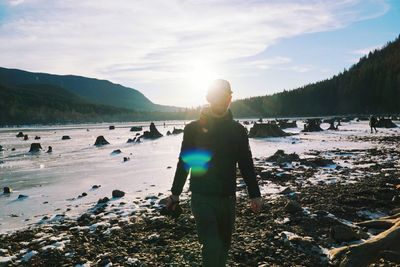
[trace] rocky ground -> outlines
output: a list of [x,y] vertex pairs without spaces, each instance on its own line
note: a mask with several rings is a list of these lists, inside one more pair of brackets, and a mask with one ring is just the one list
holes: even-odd
[[[357,227],[353,223],[383,216],[396,212],[400,206],[400,136],[370,136],[366,137],[350,137],[356,142],[373,142],[376,148],[361,150],[312,151],[301,158],[295,154],[288,155],[283,152],[277,152],[273,157],[256,159],[256,167],[266,204],[261,213],[256,216],[249,210],[243,183],[238,179],[238,202],[236,229],[227,266],[330,266],[328,254],[329,249],[349,244],[353,244],[369,238],[378,233]],[[123,198],[101,201],[77,219],[69,218],[60,213],[51,218],[43,218],[42,223],[31,228],[0,236],[0,265],[9,266],[25,265],[34,266],[121,266],[200,266],[200,246],[197,241],[194,222],[188,201],[182,201],[183,214],[177,218],[161,216],[158,196],[153,196],[127,204]],[[391,266],[400,266],[399,262],[382,259],[372,265]]]

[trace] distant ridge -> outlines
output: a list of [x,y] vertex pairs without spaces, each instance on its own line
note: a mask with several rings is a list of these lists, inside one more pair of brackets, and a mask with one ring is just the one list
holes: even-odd
[[282,92],[271,95],[253,97],[236,101],[232,103],[231,108],[235,116],[240,117],[276,117],[280,116],[284,117],[295,116],[316,116],[350,114],[387,114],[400,113],[400,35],[395,41],[387,43],[382,49],[376,50],[361,58],[358,63],[352,66],[349,70],[345,70],[329,79],[322,81],[306,85],[297,89]]
[[98,79],[72,75],[59,75],[43,73],[36,73],[15,69],[1,68],[0,66],[0,84],[10,87],[18,87],[26,84],[35,85],[33,84],[50,85],[62,88],[87,101],[96,104],[105,105],[138,111],[157,111],[168,112],[180,110],[176,107],[159,105],[152,102],[137,90],[113,83],[107,80],[100,80]]

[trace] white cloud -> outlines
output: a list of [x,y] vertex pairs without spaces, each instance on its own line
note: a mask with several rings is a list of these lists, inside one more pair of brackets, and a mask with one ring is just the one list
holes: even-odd
[[[382,45],[375,45],[377,46],[372,46],[368,47],[355,50],[351,52],[352,54],[361,55],[366,55],[375,50],[378,49],[382,48]],[[358,59],[355,60],[358,61]]]
[[[233,62],[257,69],[265,69],[286,63],[287,58],[259,59],[252,61],[245,59],[256,55],[281,39],[308,33],[337,29],[359,20],[377,16],[388,10],[384,1],[339,0],[335,1],[304,0],[262,1],[258,0],[246,1],[155,0],[151,1],[109,0],[56,1],[52,0],[11,0],[7,16],[0,26],[0,61],[3,66],[55,73],[70,73],[112,79],[116,82],[131,85],[150,84],[151,89],[168,83],[175,88],[184,86],[185,73],[200,63],[204,68],[213,67],[220,73],[227,76],[235,74],[225,72],[224,63]],[[307,66],[293,66],[294,71],[308,71]],[[375,8],[364,10],[363,6],[367,2]],[[161,90],[148,90],[162,95]],[[150,97],[157,97],[156,93]]]

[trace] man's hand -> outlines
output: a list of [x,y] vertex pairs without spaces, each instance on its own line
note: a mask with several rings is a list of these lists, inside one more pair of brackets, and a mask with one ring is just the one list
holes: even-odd
[[167,198],[167,201],[166,206],[165,206],[167,210],[171,210],[171,211],[175,210],[176,205],[179,203],[179,196],[171,195]]
[[252,198],[250,201],[250,206],[253,212],[255,213],[259,213],[261,211],[263,204],[263,199],[260,197],[256,197],[258,198]]

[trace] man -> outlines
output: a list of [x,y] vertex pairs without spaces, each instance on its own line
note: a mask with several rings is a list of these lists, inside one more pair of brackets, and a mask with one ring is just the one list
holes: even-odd
[[371,129],[371,133],[373,133],[373,128],[375,131],[376,134],[377,132],[376,126],[377,124],[377,118],[375,116],[371,115],[369,119],[369,124]]
[[199,241],[202,245],[202,264],[206,267],[214,267],[225,266],[231,241],[231,237],[234,226],[236,199],[235,195],[236,189],[236,164],[238,164],[244,180],[247,186],[251,209],[256,213],[260,212],[262,205],[261,195],[257,182],[246,130],[242,125],[232,119],[232,112],[228,109],[232,98],[232,92],[229,82],[225,80],[215,80],[208,89],[207,99],[210,106],[202,110],[199,120],[190,123],[185,127],[181,150],[171,191],[172,195],[168,198],[167,208],[173,211],[179,201],[179,197],[190,171],[191,208],[195,219]]

